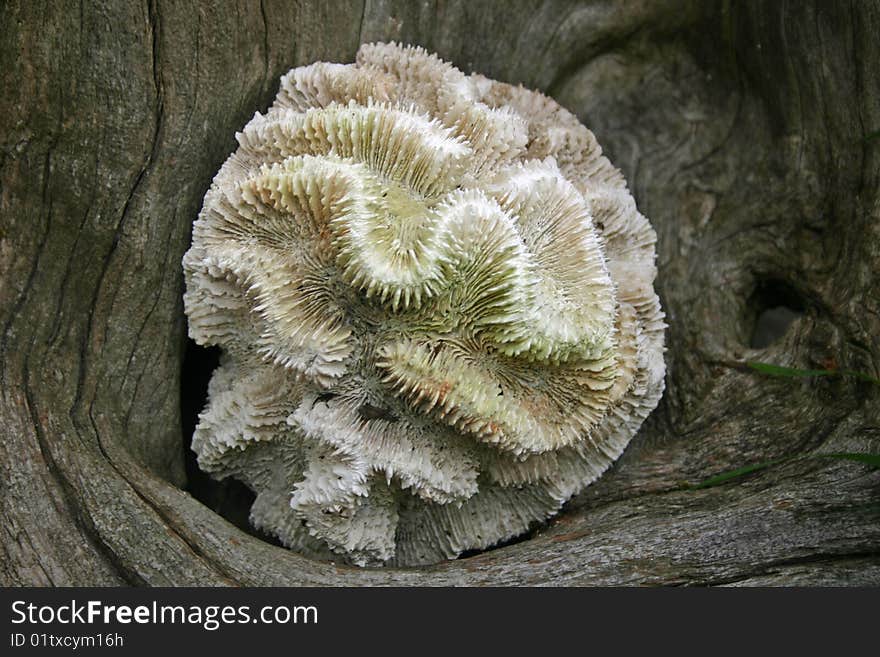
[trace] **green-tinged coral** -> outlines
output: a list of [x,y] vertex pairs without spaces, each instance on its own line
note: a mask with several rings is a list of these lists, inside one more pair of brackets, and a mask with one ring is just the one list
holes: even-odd
[[616,460],[663,392],[663,316],[653,289],[655,234],[589,131],[552,100],[538,93],[464,73],[419,48],[373,43],[362,47],[354,65],[316,63],[285,74],[276,102],[265,115],[257,114],[238,136],[239,148],[225,163],[207,194],[184,263],[190,336],[200,344],[220,345],[224,353],[192,442],[202,468],[218,477],[237,477],[257,494],[251,522],[304,554],[367,564],[426,564],[509,539],[551,515]]

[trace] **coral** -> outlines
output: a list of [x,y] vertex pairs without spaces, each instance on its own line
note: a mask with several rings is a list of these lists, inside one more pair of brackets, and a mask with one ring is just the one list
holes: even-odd
[[602,155],[595,138],[575,117],[542,94],[462,72],[419,48],[376,43],[360,47],[355,65],[316,63],[286,73],[273,107],[249,121],[205,197],[184,264],[189,335],[201,345],[220,345],[224,353],[193,439],[200,467],[218,477],[238,477],[256,493],[251,522],[305,555],[346,559],[357,564],[424,565],[507,540],[557,512],[563,503],[598,477],[620,454],[663,393],[663,315],[653,288],[656,233],[637,209],[620,173]]

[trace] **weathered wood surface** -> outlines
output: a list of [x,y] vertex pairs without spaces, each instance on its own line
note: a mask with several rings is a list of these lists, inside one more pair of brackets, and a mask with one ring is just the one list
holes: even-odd
[[[0,584],[279,584],[880,584],[880,470],[828,459],[798,460],[716,488],[689,490],[681,486],[727,469],[784,455],[880,450],[880,388],[854,379],[777,380],[728,366],[747,358],[801,366],[835,365],[876,375],[880,372],[880,139],[865,139],[880,128],[880,6],[873,0],[837,3],[623,1],[619,2],[219,2],[214,5],[152,0],[147,3],[11,2],[0,9],[0,76],[0,278],[2,393]],[[350,62],[360,42],[394,39],[423,45],[462,68],[547,91],[583,118],[621,169],[659,234],[659,291],[669,318],[667,394],[616,467],[531,540],[432,568],[362,570],[312,562],[244,533],[185,493],[179,395],[185,329],[180,261],[204,191],[234,144],[233,133],[275,95],[278,77],[290,67],[318,60]],[[763,306],[783,303],[802,312],[784,335],[761,350],[749,346],[755,318]]]

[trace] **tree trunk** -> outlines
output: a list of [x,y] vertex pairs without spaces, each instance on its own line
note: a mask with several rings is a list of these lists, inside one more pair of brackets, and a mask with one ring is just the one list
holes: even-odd
[[[880,138],[880,21],[879,3],[663,1],[500,3],[486,1],[219,2],[214,5],[154,0],[138,3],[11,2],[2,9],[0,300],[2,310],[1,581],[5,585],[604,584],[880,584],[880,470],[845,460],[800,457],[708,489],[686,486],[724,470],[783,457],[845,452],[880,452],[880,387],[854,377],[772,379],[739,366],[744,360],[880,374]],[[186,492],[180,394],[185,342],[181,263],[204,192],[234,144],[234,132],[275,96],[279,76],[291,67],[317,61],[350,62],[362,42],[393,40],[422,45],[464,70],[542,90],[578,114],[626,176],[636,199],[659,233],[657,286],[667,317],[667,389],[664,399],[614,468],[526,541],[421,569],[359,569],[309,560],[241,530]]]

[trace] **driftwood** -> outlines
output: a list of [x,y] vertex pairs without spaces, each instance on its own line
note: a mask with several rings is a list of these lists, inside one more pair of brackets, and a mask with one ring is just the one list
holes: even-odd
[[[687,487],[717,472],[785,456],[838,452],[880,452],[880,387],[850,376],[777,380],[740,367],[743,360],[880,373],[880,139],[870,137],[880,130],[880,5],[876,2],[512,2],[220,2],[212,5],[157,0],[138,3],[7,3],[2,10],[0,204],[2,394],[0,583],[7,584],[293,585],[302,584],[880,584],[880,471],[849,461],[801,457],[709,489]],[[360,42],[391,39],[423,45],[464,70],[544,90],[580,116],[623,172],[659,235],[659,292],[668,317],[667,393],[619,463],[552,522],[516,544],[424,569],[359,569],[308,560],[243,531],[187,492],[180,391],[200,376],[186,370],[181,261],[204,191],[234,144],[233,133],[273,98],[282,72],[315,60],[350,62]]]

